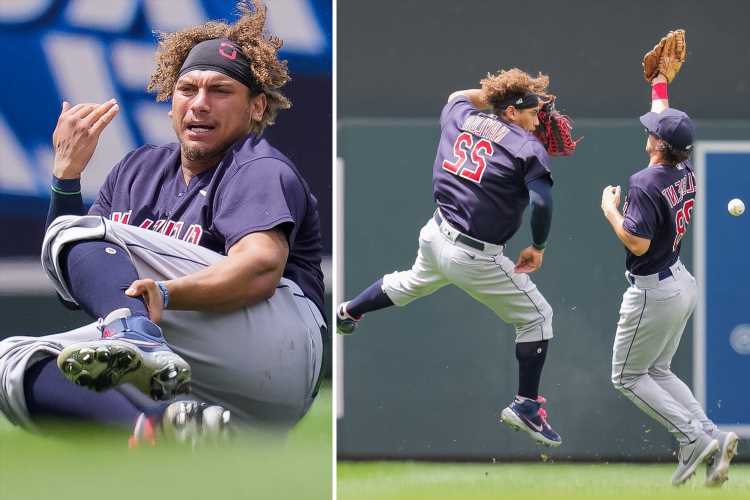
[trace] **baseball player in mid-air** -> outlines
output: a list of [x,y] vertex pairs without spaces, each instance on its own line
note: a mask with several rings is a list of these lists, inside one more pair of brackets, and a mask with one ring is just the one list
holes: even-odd
[[[516,356],[519,366],[519,385],[517,397],[501,413],[501,420],[514,428],[526,431],[537,442],[550,446],[560,446],[561,438],[548,423],[543,399],[538,392],[549,341],[553,336],[551,307],[528,275],[541,267],[552,218],[551,178],[548,153],[533,133],[539,125],[540,108],[554,99],[546,94],[549,78],[541,74],[535,78],[514,67],[481,80],[481,88],[456,92],[450,95],[440,117],[441,135],[433,171],[433,194],[437,209],[420,231],[418,255],[411,270],[387,274],[351,300],[340,304],[337,310],[337,331],[350,334],[365,313],[394,305],[404,306],[449,284],[457,285],[516,329]],[[520,228],[523,213],[531,200],[532,244],[521,252],[515,264],[503,254],[504,245]]]
[[647,133],[646,150],[650,165],[631,176],[622,215],[619,211],[620,186],[608,186],[603,190],[601,206],[606,218],[626,248],[626,277],[629,285],[623,297],[613,350],[612,379],[613,385],[646,413],[666,427],[679,443],[678,466],[672,477],[672,484],[680,485],[689,479],[699,464],[708,461],[705,483],[710,486],[720,485],[726,480],[730,463],[736,452],[738,437],[732,432],[723,432],[708,418],[688,387],[671,371],[670,366],[687,322],[695,308],[697,300],[697,286],[695,280],[679,259],[681,242],[689,227],[694,210],[697,184],[689,159],[694,137],[694,127],[688,115],[669,106],[667,87],[678,71],[685,57],[684,31],[678,30],[667,35],[644,59],[645,76],[652,86],[652,110],[639,118]]
[[[316,199],[292,162],[261,137],[264,128],[273,124],[278,111],[291,105],[280,90],[289,79],[285,61],[277,59],[281,40],[263,33],[267,9],[257,0],[253,6],[240,3],[241,17],[233,24],[211,22],[162,36],[150,85],[159,100],[171,99],[170,118],[179,143],[160,146],[147,145],[128,153],[111,171],[86,216],[80,192],[80,179],[95,149],[101,132],[119,112],[117,102],[70,105],[65,101],[53,137],[55,156],[50,209],[42,256],[43,266],[64,302],[75,305],[100,321],[65,333],[43,337],[12,337],[0,342],[0,409],[12,422],[34,429],[48,418],[76,419],[134,427],[131,443],[153,442],[164,428],[186,438],[222,433],[228,420],[282,430],[289,428],[305,414],[316,395],[324,351],[323,281],[320,265],[322,247]],[[174,396],[189,390],[192,381],[192,399],[174,401]],[[141,393],[166,403],[155,403]]]

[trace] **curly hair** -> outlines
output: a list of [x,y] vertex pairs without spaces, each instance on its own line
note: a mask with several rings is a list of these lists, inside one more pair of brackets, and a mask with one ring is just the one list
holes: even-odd
[[498,104],[513,94],[524,94],[528,92],[532,92],[541,95],[546,95],[549,82],[549,76],[539,73],[537,77],[533,77],[527,73],[518,68],[512,68],[508,70],[501,70],[495,74],[488,73],[487,77],[480,81],[481,88],[487,100],[493,107],[497,113],[504,111],[499,108]]
[[250,123],[250,132],[261,134],[265,127],[273,124],[279,110],[291,107],[291,101],[281,93],[280,89],[290,80],[286,61],[279,60],[277,54],[283,43],[280,38],[264,33],[267,9],[260,0],[247,0],[238,2],[237,6],[240,16],[234,24],[217,21],[211,21],[173,33],[158,33],[159,43],[156,54],[156,67],[151,75],[147,90],[156,93],[156,101],[166,101],[172,97],[179,72],[191,49],[200,42],[218,38],[227,38],[238,45],[247,58],[251,61],[251,69],[254,77],[259,83],[267,99],[267,106],[261,121]]
[[665,141],[662,140],[657,137],[661,142],[657,145],[657,149],[660,153],[661,159],[664,163],[671,166],[675,166],[685,161],[690,158],[692,152],[675,149]]

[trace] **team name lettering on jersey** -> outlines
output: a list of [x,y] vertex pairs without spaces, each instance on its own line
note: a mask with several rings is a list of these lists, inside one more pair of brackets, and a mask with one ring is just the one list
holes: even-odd
[[124,224],[128,224],[130,216],[131,216],[132,212],[132,210],[125,212],[112,212],[111,217],[111,219],[115,222],[120,222]]
[[[156,221],[147,218],[139,224],[139,227],[161,233],[172,238],[179,239],[184,225],[184,221],[174,221],[166,219],[160,219]],[[203,234],[203,230],[201,226],[197,224],[190,224],[181,240],[198,245]],[[125,212],[112,212],[111,219],[115,222],[119,222],[127,225],[133,210]]]
[[692,194],[696,192],[694,174],[690,172],[686,176],[661,191],[662,195],[665,197],[672,208],[676,207],[683,199],[688,194]]
[[461,126],[461,130],[469,132],[477,136],[499,144],[502,139],[509,133],[509,129],[495,118],[480,114],[478,115],[471,115],[466,118]]

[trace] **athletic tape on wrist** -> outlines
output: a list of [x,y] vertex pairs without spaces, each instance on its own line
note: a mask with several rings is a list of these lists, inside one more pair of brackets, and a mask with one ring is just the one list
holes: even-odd
[[652,100],[664,100],[668,99],[668,87],[667,83],[663,82],[659,82],[652,85],[652,91],[651,96]]

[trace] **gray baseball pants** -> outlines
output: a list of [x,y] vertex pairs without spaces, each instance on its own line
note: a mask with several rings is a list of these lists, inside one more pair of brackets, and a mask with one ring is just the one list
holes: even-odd
[[[321,368],[323,346],[320,332],[325,323],[319,311],[293,281],[282,278],[273,297],[258,304],[227,314],[192,311],[165,311],[160,325],[169,346],[189,363],[192,369],[192,394],[198,399],[223,405],[231,411],[236,421],[288,428],[306,413],[314,398],[314,390]],[[42,253],[42,265],[63,299],[74,302],[63,279],[58,257],[63,245],[76,241],[97,239],[107,241],[127,250],[140,278],[167,280],[195,272],[219,261],[223,256],[205,248],[137,227],[114,222],[98,216],[63,216],[51,224],[45,236]],[[99,339],[100,333],[93,323],[71,331],[42,337],[11,337],[0,342],[0,410],[11,422],[33,428],[25,404],[23,382],[26,369],[45,357],[56,356],[65,346],[78,342]]]
[[432,217],[420,231],[418,253],[411,270],[389,274],[383,277],[383,290],[395,305],[403,306],[418,298],[426,296],[449,284],[453,284],[490,309],[505,322],[515,327],[517,343],[547,340],[553,337],[552,322],[553,312],[551,307],[527,274],[514,272],[514,262],[502,254],[503,247],[498,245],[486,245],[485,251],[480,251],[457,241],[459,233],[444,220],[440,225]]
[[694,278],[679,261],[670,268],[673,275],[660,280],[658,274],[639,277],[626,272],[626,278],[630,284],[623,297],[613,350],[612,369],[612,384],[643,411],[666,427],[681,444],[692,442],[703,432],[711,433],[717,428],[708,418],[688,387],[670,369],[672,359],[678,347],[687,322],[695,308],[697,300],[697,286]]

